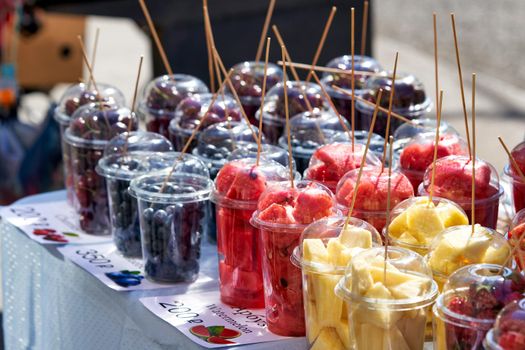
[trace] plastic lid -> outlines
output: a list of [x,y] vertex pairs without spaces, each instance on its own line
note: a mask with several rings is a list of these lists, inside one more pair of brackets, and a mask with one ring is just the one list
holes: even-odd
[[351,218],[345,230],[344,228],[346,217],[338,216],[331,216],[333,217],[324,218],[314,222],[306,227],[302,234],[298,245],[294,250],[292,257],[292,262],[304,271],[323,273],[338,274],[342,275],[354,256],[366,249],[382,245],[381,237],[375,228],[365,221],[355,218]]
[[[431,109],[432,103],[426,95],[423,85],[416,77],[410,74],[398,73],[396,76],[393,106],[393,110],[405,116],[410,117],[417,116]],[[367,80],[365,87],[365,91],[362,97],[371,102],[375,103],[375,99],[380,89],[383,89],[382,99],[380,105],[385,108],[388,108],[392,83],[391,72],[386,72],[382,74],[374,76]],[[363,110],[372,110],[375,108],[361,101],[357,101],[356,108]]]
[[[384,146],[384,138],[376,133],[372,133],[369,148],[369,152],[371,152],[378,157],[382,157]],[[341,143],[352,143],[347,132],[338,131],[333,134],[328,143],[340,142]],[[354,142],[366,145],[368,137],[368,131],[360,130],[355,130],[354,135]],[[387,155],[389,147],[387,142]]]
[[467,265],[479,263],[484,263],[503,264],[507,259],[511,250],[510,246],[505,237],[496,231],[476,224],[474,234],[472,235],[472,227],[468,225],[453,226],[445,230],[435,237],[431,243],[430,250],[426,258],[435,275],[442,277],[448,276],[460,268]]
[[[289,164],[289,157],[287,149],[282,148],[274,145],[266,144],[262,144],[261,151],[261,157],[266,159],[275,161],[280,164],[288,168]],[[244,158],[256,158],[258,150],[258,144],[251,142],[241,142],[236,145],[236,149],[227,157],[228,161]],[[295,172],[296,166],[294,159],[292,157],[292,165]]]
[[436,303],[436,309],[439,316],[451,323],[470,328],[476,328],[486,331],[490,329],[500,310],[506,305],[516,300],[522,299],[525,292],[525,277],[516,271],[506,268],[500,273],[501,266],[493,264],[474,264],[462,268],[450,275],[439,298]]
[[125,98],[122,92],[114,86],[102,83],[98,83],[97,86],[100,97],[97,96],[97,92],[92,84],[88,89],[88,85],[83,83],[79,83],[70,86],[62,96],[58,104],[55,114],[55,119],[61,124],[69,124],[71,116],[79,107],[89,103],[98,102],[101,97],[104,102],[111,104],[115,104],[123,107],[125,104]]
[[446,228],[453,226],[468,224],[468,218],[462,208],[455,203],[449,200],[437,197],[433,197],[429,204],[429,197],[423,197],[412,197],[403,201],[393,208],[391,214],[391,219],[389,227],[389,237],[394,245],[401,245],[409,249],[428,249],[433,239]]
[[[211,108],[209,107],[213,99],[213,94],[207,93],[190,96],[186,98],[179,103],[175,112],[175,116],[169,124],[169,129],[171,133],[176,134],[182,132],[190,135],[193,131],[202,121],[203,125],[200,128],[201,131],[213,124],[229,121],[241,121],[242,118],[240,109],[234,99],[228,95],[219,95]],[[209,113],[204,120],[207,111]]]
[[[350,97],[332,89],[333,86],[351,90],[351,74],[345,74],[326,72],[323,75],[322,82],[327,88],[331,96],[340,97],[350,99]],[[378,61],[370,57],[366,56],[354,55],[354,71],[360,71],[373,72],[377,73],[383,70],[382,69]],[[352,67],[352,55],[344,55],[332,59],[327,65],[328,68],[335,68],[348,71],[351,73]],[[357,74],[354,74],[354,79],[356,94],[361,94],[360,90],[364,88],[366,81],[371,77],[368,75]]]
[[257,209],[253,214],[251,222],[253,226],[274,231],[292,232],[301,232],[309,224],[324,217],[331,216],[334,212],[334,201],[332,192],[322,184],[315,182],[302,180],[304,181],[294,181],[294,187],[292,190],[290,181],[276,182],[269,185],[260,197],[258,202]]
[[[434,194],[437,196],[449,199],[459,204],[469,204],[471,200],[472,190],[472,163],[468,156],[460,156],[452,155],[437,160],[435,165],[436,169],[435,173]],[[502,190],[499,181],[499,177],[497,172],[493,166],[486,161],[476,158],[475,165],[475,192],[476,200],[489,199],[502,195]],[[425,193],[429,193],[431,183],[432,171],[433,166],[431,164],[427,169],[425,173],[422,187]]]
[[[233,68],[233,72],[231,76],[232,84],[239,97],[245,100],[250,98],[260,103],[262,92],[264,76],[264,62],[247,61],[236,64]],[[272,63],[268,63],[267,72],[266,90],[269,90],[282,80],[283,74],[282,69],[278,66]],[[227,86],[225,91],[229,91],[229,86]]]
[[156,78],[148,84],[144,91],[142,100],[140,103],[141,107],[157,114],[173,113],[180,102],[187,97],[196,94],[209,92],[207,86],[199,79],[193,76],[184,74],[174,74],[173,76],[165,75]]
[[[412,120],[412,123],[404,123],[395,130],[393,135],[394,139],[394,152],[400,152],[409,141],[416,136],[421,133],[430,133],[435,135],[436,124],[436,120],[432,118],[417,118]],[[449,124],[445,121],[441,119],[440,126],[440,134],[455,134],[459,136],[459,133]]]
[[[319,146],[326,144],[328,140],[332,138],[336,131],[343,131],[344,129],[337,115],[330,111],[326,110],[322,111],[311,112],[307,111],[299,114],[290,119],[290,132],[291,140],[294,156],[309,158]],[[279,139],[279,146],[285,149],[288,149],[288,144],[287,133],[285,133]],[[350,129],[349,123],[343,118],[344,124]]]
[[133,123],[131,130],[137,130],[138,121],[135,114],[131,112],[128,108],[122,107],[112,104],[110,105],[98,103],[91,103],[81,107],[73,114],[71,122],[65,133],[65,139],[67,143],[79,147],[87,147],[91,148],[104,149],[109,141],[115,136],[128,130],[129,123]]
[[438,293],[437,285],[432,279],[432,272],[421,256],[409,250],[397,247],[389,247],[386,265],[386,280],[385,276],[385,247],[375,247],[364,251],[354,257],[347,269],[344,276],[336,287],[336,294],[348,302],[358,302],[365,307],[374,309],[385,308],[392,310],[408,310],[428,306],[434,301]]
[[[305,101],[305,95],[310,103],[314,111],[325,109],[328,104],[322,94],[321,88],[316,84],[310,82],[298,81],[287,81],[287,87],[289,111],[289,117],[291,118],[300,113],[308,111],[308,107]],[[265,123],[274,122],[284,125],[286,119],[285,110],[284,87],[284,83],[280,82],[270,89],[266,95],[263,108],[258,110],[256,114],[257,120],[262,115]]]
[[[525,172],[525,141],[516,146],[512,149],[511,154],[518,164],[519,167],[524,174]],[[512,165],[512,169],[511,174],[515,176],[519,176],[519,172]],[[510,160],[509,158],[509,163],[512,164]]]
[[[387,205],[388,183],[388,168],[384,168],[382,173],[380,167],[364,167],[360,180],[354,209],[370,211],[385,211]],[[393,208],[399,203],[406,199],[414,196],[413,188],[410,182],[406,176],[397,171],[392,171],[391,178],[390,207]],[[359,169],[354,169],[343,176],[337,185],[336,196],[338,204],[345,207],[349,207],[352,201],[355,184],[358,176]]]
[[511,302],[507,304],[499,313],[496,319],[493,329],[486,336],[484,345],[487,350],[492,350],[496,349],[501,350],[513,350],[522,348],[525,344],[525,299]]

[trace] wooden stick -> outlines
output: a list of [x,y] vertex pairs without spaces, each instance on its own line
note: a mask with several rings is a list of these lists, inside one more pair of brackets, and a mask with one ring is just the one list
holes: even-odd
[[451,17],[453,33],[455,49],[458,72],[460,87],[461,96],[465,127],[466,135],[466,139],[469,152],[469,157],[472,158],[472,151],[468,123],[468,117],[466,107],[465,99],[463,82],[461,66],[460,59],[459,49],[457,37],[455,21],[455,17],[454,13],[450,13]]
[[213,65],[213,55],[211,50],[212,44],[210,40],[208,21],[206,19],[208,15],[207,0],[203,0],[203,11],[204,27],[206,42],[207,51],[208,59],[208,66],[210,86],[211,91],[215,93],[215,79]]
[[[91,66],[94,72],[95,65],[96,55],[98,44],[98,43],[100,28],[97,27],[96,30],[94,42],[93,46],[93,50],[91,58]],[[88,83],[88,89],[90,88],[91,80],[89,80]]]
[[515,168],[523,182],[525,183],[525,174],[523,173],[516,160],[513,156],[509,149],[503,140],[499,135],[498,138],[498,139],[508,156],[514,168]]
[[367,34],[368,18],[369,1],[367,0],[364,2],[363,15],[362,31],[361,36],[361,48],[360,55],[363,56],[365,55],[366,43]]
[[472,153],[471,157],[472,161],[472,182],[471,209],[472,232],[471,233],[472,237],[474,235],[475,217],[475,173],[476,151],[476,135],[475,112],[475,105],[476,75],[474,72],[472,75],[472,112],[471,110],[472,116]]
[[[333,19],[337,10],[336,6],[333,6],[331,10],[328,18],[326,22],[319,42],[311,64],[312,67],[316,65],[318,61],[326,40],[329,31],[333,21]],[[308,83],[311,79],[312,75],[311,70],[306,79]]]
[[[269,36],[267,39],[265,56],[264,73],[263,84],[262,88],[261,103],[260,110],[263,111],[264,105],[265,97],[267,82],[267,72],[269,57],[269,51],[271,42],[271,38]],[[256,165],[258,166],[259,164],[262,147],[262,136],[263,132],[262,131],[263,121],[262,112],[259,118],[259,135],[257,145],[258,146],[257,151]]]
[[270,0],[268,8],[262,30],[257,50],[255,60],[257,62],[259,62],[262,54],[262,51],[264,43],[264,39],[267,35],[268,30],[275,6],[276,0]]
[[[442,104],[441,103],[438,96],[439,92],[438,65],[438,53],[437,32],[437,16],[435,12],[433,14],[433,25],[434,47],[434,53],[435,83],[435,87],[436,109],[436,119],[440,113],[438,105]],[[438,129],[440,127],[439,123],[438,125]]]
[[371,123],[370,129],[368,134],[367,141],[362,157],[360,166],[354,187],[353,195],[352,200],[344,226],[343,230],[346,229],[350,221],[355,204],[358,190],[358,186],[361,178],[363,169],[365,165],[366,158],[372,135],[376,120],[379,109],[379,105],[382,95],[383,91],[381,88],[378,93],[378,97],[377,101],[375,105],[376,106],[374,112]]
[[397,68],[397,65],[399,53],[397,51],[396,53],[393,74],[391,89],[389,99],[389,103],[387,117],[387,121],[385,133],[385,137],[383,153],[382,159],[381,170],[383,170],[383,167],[386,160],[387,141],[389,138],[391,119],[393,104],[395,89],[395,84]]
[[[134,87],[133,100],[132,99],[131,110],[132,114],[133,114],[135,110],[136,100],[138,92],[138,86],[140,81],[141,71],[144,57],[145,56],[141,55],[139,61],[139,65],[137,74]],[[131,121],[128,125],[125,142],[123,152],[125,154],[127,153],[129,141],[129,135],[130,135],[133,124]]]
[[[312,67],[310,64],[301,63],[293,62],[286,62],[286,66],[291,68],[295,68],[305,70],[314,70],[318,72],[325,72],[344,75],[352,76],[352,70],[342,70],[344,69],[325,67],[316,65]],[[355,70],[355,74],[367,76],[383,76],[384,72],[374,72]],[[279,60],[277,62],[278,65],[282,66],[284,65],[283,61]],[[390,75],[386,77],[391,77]]]
[[82,36],[78,35],[77,38],[79,42],[84,62],[85,63],[89,73],[89,81],[93,82],[94,87],[97,95],[100,100],[100,94],[96,82],[94,78],[93,71],[92,67],[88,59],[86,50],[85,46],[83,42]]
[[355,8],[351,7],[351,63],[352,61],[351,70],[351,118],[352,138],[351,143],[352,141],[352,152],[354,152],[355,126]]
[[[523,264],[523,260],[521,255],[521,251],[522,251],[520,247],[521,240],[525,237],[525,235],[521,235],[517,240],[516,244],[514,245],[509,253],[509,255],[501,266],[497,274],[502,274],[502,271],[503,273],[505,267],[509,264],[510,260],[513,258],[515,253],[519,250],[520,252],[519,256],[521,264],[522,263]],[[523,265],[522,264],[522,266],[523,269]]]
[[162,60],[166,71],[171,78],[173,78],[173,72],[159,37],[156,29],[152,20],[148,9],[145,3],[145,0],[138,0],[148,25],[151,34],[153,38]]
[[435,141],[433,155],[432,169],[431,178],[430,192],[428,206],[432,202],[434,194],[434,189],[436,166],[437,154],[439,139],[439,133],[441,118],[441,111],[443,100],[443,90],[441,90],[439,96],[439,103],[436,107],[438,111],[437,118],[437,125],[435,137]]
[[391,214],[391,182],[392,171],[393,153],[393,136],[389,136],[389,164],[390,164],[388,172],[387,197],[386,210],[387,218],[386,216],[385,233],[385,241],[384,262],[384,284],[386,284],[387,268],[388,253],[389,237],[389,229]]
[[[287,84],[287,80],[286,67],[283,70],[283,79],[284,99],[286,123],[287,134],[288,144],[289,167],[290,175],[291,188],[294,189],[294,183],[293,178],[294,180],[293,164],[292,155],[291,138],[289,120],[289,108],[288,103]],[[286,57],[285,49],[284,45],[281,45],[281,52],[283,61],[286,61]]]

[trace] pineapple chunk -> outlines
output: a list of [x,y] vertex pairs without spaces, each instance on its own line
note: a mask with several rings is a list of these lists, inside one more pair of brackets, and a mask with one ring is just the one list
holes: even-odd
[[316,310],[316,306],[314,302],[309,301],[306,305],[306,310],[305,314],[306,318],[306,331],[308,340],[310,344],[313,343],[318,336],[321,328],[318,321]]
[[327,250],[322,240],[320,239],[305,239],[303,242],[303,256],[304,260],[312,262],[321,263],[329,263],[329,258]]
[[[371,324],[364,323],[360,325],[359,335],[357,339],[357,349],[384,350],[389,348],[384,348],[384,342],[383,344],[384,336],[384,330]],[[356,327],[359,327],[357,324]]]
[[399,241],[409,244],[414,245],[418,245],[422,243],[416,239],[414,234],[413,236],[410,231],[405,231],[398,237]]
[[421,205],[412,205],[407,211],[407,225],[414,236],[419,242],[426,243],[439,233],[445,228],[437,211],[433,205],[427,207],[426,203]]
[[406,210],[402,212],[397,216],[397,217],[392,220],[389,226],[389,234],[393,237],[399,237],[405,232],[408,230],[407,221],[407,212]]
[[350,340],[349,324],[347,320],[341,320],[338,324],[336,328],[336,331],[340,339],[343,344],[345,349],[351,349]]
[[354,256],[363,251],[365,249],[356,247],[354,248],[348,248],[342,244],[340,242],[337,238],[332,238],[328,240],[327,248],[328,254],[330,258],[332,263],[334,266],[343,267],[347,266]]
[[370,231],[352,226],[349,226],[346,230],[342,231],[339,237],[340,243],[347,247],[351,247],[372,248],[372,236]]
[[[395,299],[402,299],[409,298],[422,295],[429,289],[430,284],[430,280],[425,280],[421,278],[410,280],[394,286],[389,287],[390,292],[391,292]],[[388,280],[390,276],[387,276],[387,282]]]
[[368,266],[367,266],[365,262],[362,261],[358,262],[354,262],[352,265],[352,281],[351,285],[346,285],[347,289],[351,287],[353,292],[363,295],[367,291],[373,286],[374,282]]
[[309,350],[345,350],[344,346],[339,339],[338,335],[333,328],[323,328],[320,332],[318,337],[313,345]]
[[505,263],[506,260],[510,253],[509,248],[506,246],[502,246],[498,248],[495,248],[491,246],[486,251],[484,256],[482,260],[483,263],[497,264],[501,265],[501,264]]
[[468,220],[467,216],[454,206],[443,203],[438,204],[438,208],[448,207],[448,210],[438,210],[441,217],[444,227],[449,227],[463,225],[468,225]]
[[335,296],[334,291],[335,287],[342,276],[336,275],[323,274],[314,276],[313,283],[314,291],[316,300],[315,301],[317,319],[321,327],[336,327],[340,321],[343,303],[342,299]]
[[385,349],[407,350],[411,350],[411,349],[407,343],[403,335],[397,327],[393,327],[386,331],[384,335],[385,336],[384,343]]
[[377,282],[365,293],[365,297],[369,298],[384,299],[393,299],[393,297],[390,291],[380,282]]

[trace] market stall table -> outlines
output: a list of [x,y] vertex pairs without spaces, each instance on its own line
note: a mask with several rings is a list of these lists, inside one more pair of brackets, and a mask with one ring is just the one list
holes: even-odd
[[[0,221],[0,232],[2,236],[3,314],[4,344],[7,349],[149,349],[202,349],[179,331],[150,312],[139,302],[139,298],[182,294],[188,289],[188,284],[178,284],[170,288],[159,290],[120,292],[112,290],[81,268],[63,257],[54,246],[43,246],[27,237],[24,233],[5,221]],[[203,240],[201,262],[201,273],[214,277],[191,292],[211,291],[218,288],[217,281],[217,256],[216,247]],[[280,349],[293,350],[306,348],[305,338],[295,338],[283,341],[263,343],[246,346],[236,346],[235,349]],[[28,197],[21,200],[15,204],[43,203],[64,199],[65,191],[59,191]]]

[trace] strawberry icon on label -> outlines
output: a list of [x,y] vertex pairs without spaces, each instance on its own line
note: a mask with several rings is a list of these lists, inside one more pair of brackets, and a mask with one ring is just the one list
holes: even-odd
[[236,344],[235,342],[227,339],[236,338],[240,336],[241,332],[231,329],[226,328],[223,326],[209,326],[199,325],[191,328],[190,332],[194,335],[209,343],[216,344]]

